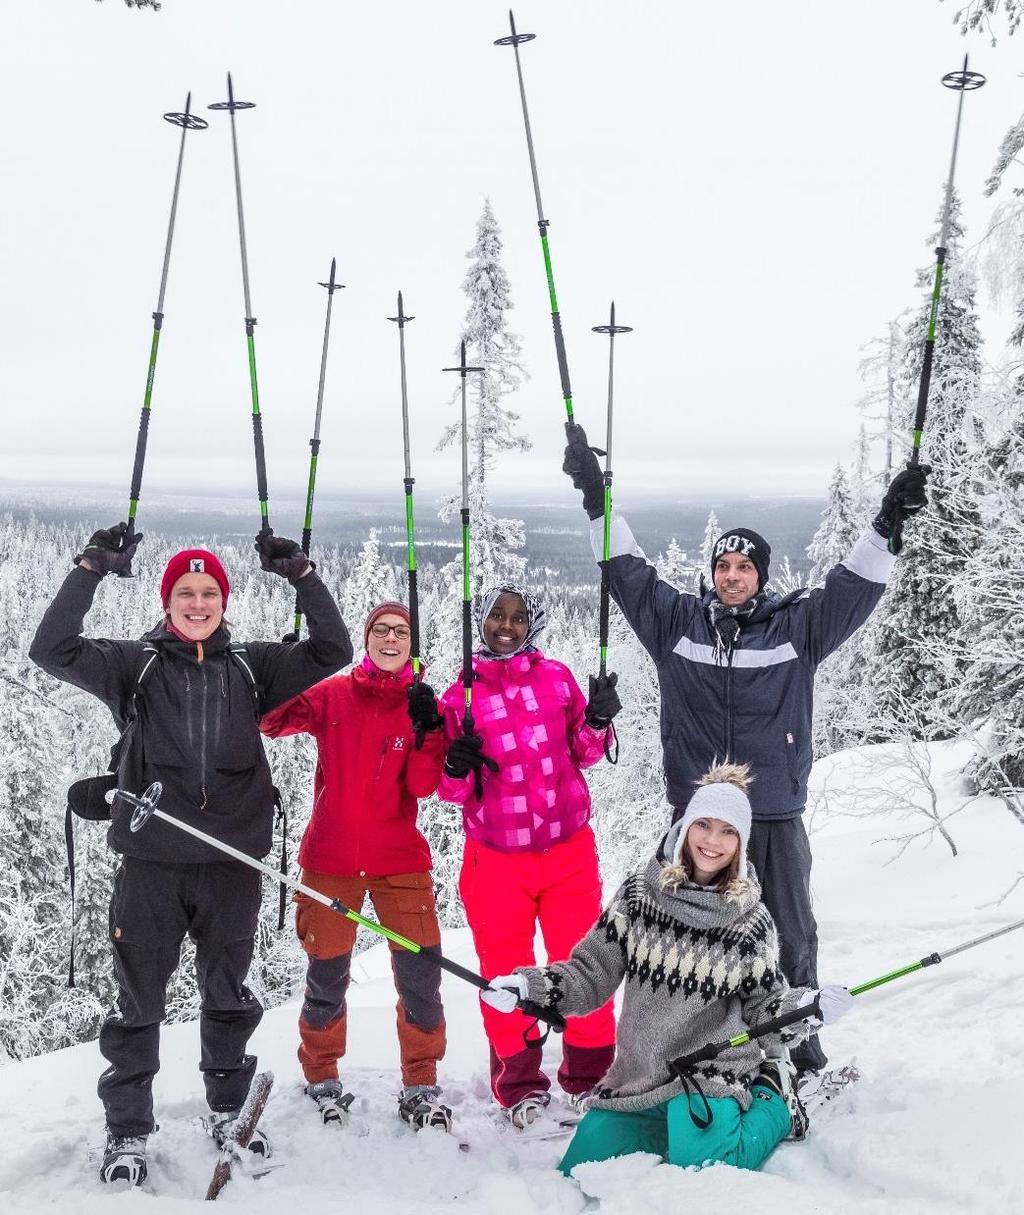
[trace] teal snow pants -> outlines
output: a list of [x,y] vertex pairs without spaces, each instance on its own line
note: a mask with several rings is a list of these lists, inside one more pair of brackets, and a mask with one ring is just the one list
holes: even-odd
[[578,1163],[604,1160],[639,1152],[659,1155],[672,1164],[684,1167],[720,1162],[747,1169],[758,1169],[790,1129],[790,1114],[784,1101],[767,1086],[753,1085],[751,1106],[745,1113],[734,1098],[711,1098],[707,1101],[712,1113],[712,1122],[703,1130],[692,1121],[686,1093],[645,1110],[633,1113],[593,1108],[583,1116],[559,1168],[567,1177]]

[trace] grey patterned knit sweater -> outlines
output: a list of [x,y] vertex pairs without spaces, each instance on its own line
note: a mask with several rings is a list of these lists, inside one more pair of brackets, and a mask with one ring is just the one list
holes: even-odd
[[[668,1076],[666,1062],[711,1043],[739,1035],[756,1022],[788,1012],[797,1005],[804,989],[790,989],[780,969],[777,933],[751,869],[749,890],[733,901],[713,889],[693,886],[661,890],[662,863],[654,857],[645,870],[627,878],[590,933],[578,944],[566,962],[517,970],[528,980],[528,998],[568,1016],[584,1014],[602,1005],[626,978],[614,1060],[589,1104],[598,1108],[638,1112],[680,1094],[682,1085]],[[734,1097],[745,1111],[750,1106],[749,1084],[762,1062],[761,1044],[753,1041],[697,1066],[693,1074],[707,1097]],[[784,1031],[785,1041],[797,1041],[808,1032],[803,1024]]]

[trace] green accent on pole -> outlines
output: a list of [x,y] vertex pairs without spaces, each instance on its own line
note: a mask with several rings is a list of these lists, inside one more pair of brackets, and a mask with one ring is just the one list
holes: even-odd
[[414,676],[418,678],[420,675],[422,667],[421,660],[418,656],[413,656],[411,660]]
[[890,982],[921,970],[925,964],[921,961],[917,961],[903,967],[849,989],[851,995],[856,996]]
[[559,312],[557,301],[551,260],[548,241],[546,233],[542,232],[541,239],[546,275],[548,284],[550,304],[552,312]]
[[155,327],[153,333],[151,345],[151,352],[144,396],[143,409],[150,410],[155,374],[160,335],[160,329]]
[[139,499],[132,499],[129,504],[128,521],[131,522],[135,520]]
[[923,430],[918,429],[913,432],[913,448],[916,450],[920,448],[923,438]]
[[259,415],[260,411],[254,344],[254,340],[252,334],[247,334],[247,343],[252,401],[252,411],[254,415]]
[[603,560],[607,562],[610,558],[610,533],[612,510],[612,494],[611,487],[606,484],[604,492],[604,512],[603,535]]
[[608,651],[608,647],[602,644],[599,648],[599,657],[601,664],[607,666]]
[[[407,537],[407,565],[409,571],[416,571],[417,567],[415,554],[413,498],[411,494],[407,494],[405,505]],[[414,659],[414,663],[419,661]]]
[[344,915],[354,922],[395,943],[407,950],[414,953],[422,952],[422,946],[374,921],[350,909],[346,909]]
[[306,511],[304,521],[304,529],[308,530],[312,530],[312,523],[315,483],[317,462],[317,457],[311,454],[307,492]]
[[936,271],[931,304],[929,324],[927,334],[927,341],[934,343],[936,334],[937,317],[939,308],[943,275],[943,265],[940,261],[936,266]]
[[470,546],[470,538],[468,526],[463,526],[462,532],[463,554],[463,598],[464,602],[471,602]]

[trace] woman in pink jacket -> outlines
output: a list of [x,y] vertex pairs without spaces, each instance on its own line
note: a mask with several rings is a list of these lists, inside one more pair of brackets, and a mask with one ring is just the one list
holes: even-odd
[[[459,887],[484,977],[504,974],[516,966],[533,964],[535,930],[539,921],[549,961],[564,960],[600,915],[602,900],[595,841],[589,824],[591,797],[581,770],[602,758],[611,720],[620,707],[613,683],[593,690],[588,703],[567,666],[545,657],[534,642],[546,623],[543,610],[526,591],[504,584],[483,595],[477,624],[482,646],[475,654],[472,711],[475,734],[463,733],[464,693],[461,677],[441,698],[449,747],[438,796],[461,805],[466,839]],[[516,1129],[526,1128],[548,1104],[550,1082],[541,1070],[541,1049],[525,1042],[531,1021],[521,1013],[505,1016],[482,1004],[484,1027],[491,1046],[491,1090]],[[572,1103],[599,1082],[613,1059],[615,1028],[611,1001],[587,1016],[568,1018],[558,1079]]]

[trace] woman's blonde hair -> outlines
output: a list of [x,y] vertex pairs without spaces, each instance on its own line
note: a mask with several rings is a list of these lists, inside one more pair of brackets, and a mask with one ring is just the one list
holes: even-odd
[[[733,785],[746,794],[752,779],[749,765],[728,762],[716,763],[696,782],[699,787],[721,783]],[[739,872],[739,862],[743,849],[738,847],[732,860],[723,872],[715,886],[716,891],[723,894],[730,901],[738,900],[746,895],[750,888],[750,883],[746,875]],[[665,866],[661,876],[662,889],[678,888],[691,882],[694,869],[694,861],[684,836],[682,844],[679,863]]]

